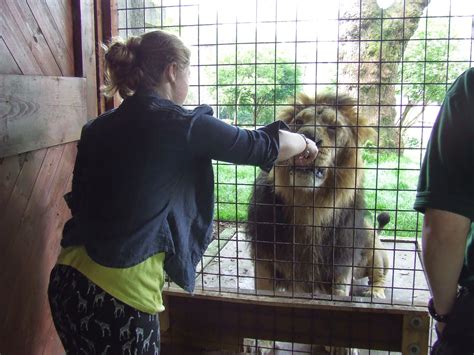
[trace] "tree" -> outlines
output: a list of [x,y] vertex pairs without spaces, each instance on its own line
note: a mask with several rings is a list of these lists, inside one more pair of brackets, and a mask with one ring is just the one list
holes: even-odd
[[233,124],[240,124],[261,125],[273,122],[275,118],[276,106],[286,104],[289,98],[293,97],[302,87],[297,83],[301,82],[302,71],[298,65],[280,56],[275,57],[274,51],[270,50],[259,51],[256,59],[254,50],[238,51],[238,59],[233,53],[223,57],[217,68],[217,85],[210,88],[211,94],[217,94],[219,106],[217,114],[219,118],[232,120]]
[[[450,57],[448,53],[455,53],[460,49],[457,41],[448,41],[449,35],[449,27],[447,22],[439,22],[430,26],[430,32],[428,37],[425,28],[426,19],[423,19],[419,26],[420,30],[415,33],[407,47],[404,54],[404,64],[400,65],[398,70],[403,86],[399,87],[397,92],[405,98],[406,102],[402,113],[397,124],[402,129],[401,136],[405,136],[405,131],[413,125],[423,113],[426,105],[433,104],[441,104],[444,98],[448,85],[466,69],[466,64],[459,62],[449,62]],[[415,107],[421,107],[415,115],[409,115]]]
[[373,123],[380,126],[379,135],[380,145],[384,147],[401,147],[400,131],[396,124],[396,88],[395,83],[399,82],[398,68],[409,40],[415,32],[424,10],[429,5],[430,0],[409,0],[396,1],[388,10],[381,10],[375,0],[341,0],[340,8],[345,10],[341,17],[339,29],[340,34],[339,73],[338,82],[346,86],[346,91],[356,98],[361,106],[360,113],[365,116]]

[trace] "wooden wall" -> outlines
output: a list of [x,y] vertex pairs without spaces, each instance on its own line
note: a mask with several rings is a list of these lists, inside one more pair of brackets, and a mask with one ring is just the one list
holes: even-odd
[[[70,215],[62,196],[70,189],[72,173],[76,152],[76,142],[63,144],[44,143],[39,149],[0,158],[0,354],[45,354],[52,355],[64,353],[51,320],[47,296],[49,273],[56,260],[63,224]],[[82,76],[86,78],[87,91],[84,98],[87,108],[87,117],[91,118],[97,114],[96,66],[94,31],[94,0],[0,0],[0,75],[7,74],[64,77]],[[0,125],[5,120],[5,112],[0,111]],[[37,95],[49,95],[46,91]]]

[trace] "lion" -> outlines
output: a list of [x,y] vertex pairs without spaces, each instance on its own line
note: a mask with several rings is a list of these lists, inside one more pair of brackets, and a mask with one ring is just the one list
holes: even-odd
[[[370,287],[363,295],[385,299],[384,287],[389,261],[377,232],[365,221],[366,211],[363,187],[363,164],[360,147],[376,133],[372,128],[368,127],[367,120],[359,116],[353,99],[346,95],[327,94],[314,98],[301,93],[293,106],[281,110],[278,118],[287,123],[293,132],[299,133],[315,141],[319,149],[319,153],[312,166],[294,165],[294,158],[276,165],[269,173],[261,172],[257,178],[250,200],[246,233],[250,241],[250,253],[255,263],[256,291],[288,291],[294,293],[304,293],[349,296],[352,281],[368,277]],[[389,222],[389,214],[383,213],[377,217],[379,231]]]

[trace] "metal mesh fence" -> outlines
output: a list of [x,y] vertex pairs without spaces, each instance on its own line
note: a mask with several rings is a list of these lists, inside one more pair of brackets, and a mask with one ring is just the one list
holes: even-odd
[[[429,295],[419,253],[422,216],[413,210],[418,174],[432,127],[447,89],[456,77],[473,64],[474,6],[470,1],[341,0],[337,1],[287,0],[198,1],[188,0],[118,0],[118,34],[124,38],[160,28],[176,33],[192,48],[191,84],[186,106],[192,108],[200,104],[210,104],[216,117],[243,128],[255,129],[282,117],[282,112],[292,112],[287,118],[290,127],[314,138],[334,136],[321,145],[319,150],[333,156],[307,174],[284,166],[277,167],[268,175],[253,167],[214,161],[215,187],[215,210],[214,239],[198,267],[197,289],[211,292],[265,295],[275,297],[392,305],[425,306]],[[383,280],[383,298],[373,291],[373,282],[381,268],[375,261],[379,251],[389,260],[388,272]],[[349,268],[351,277],[360,270],[360,259],[368,258],[370,272],[355,282],[350,278],[339,278],[337,269]],[[378,215],[388,213],[389,223],[376,234]],[[361,139],[361,131],[369,126],[374,134],[367,139]],[[298,93],[305,93],[310,99],[302,108]],[[344,97],[350,97],[354,110],[348,113]],[[365,246],[358,242],[359,238],[369,238]],[[347,161],[341,157],[345,154],[355,158]],[[340,176],[347,176],[344,183],[338,180]],[[345,258],[338,257],[337,253],[347,254]],[[258,214],[269,214],[259,219]],[[383,244],[377,243],[378,234]]]

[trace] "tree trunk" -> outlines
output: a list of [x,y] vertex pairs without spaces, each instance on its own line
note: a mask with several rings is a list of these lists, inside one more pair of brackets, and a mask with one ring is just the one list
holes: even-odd
[[395,83],[399,82],[398,75],[398,67],[408,42],[418,27],[419,18],[431,0],[395,1],[394,5],[383,11],[379,8],[375,0],[341,0],[340,7],[342,9],[339,30],[340,45],[339,50],[339,71],[338,82],[341,90],[356,98],[360,106],[360,114],[368,118],[371,123],[379,127],[379,143],[380,147],[401,148],[400,127],[394,123],[399,121],[396,117],[396,88]]

